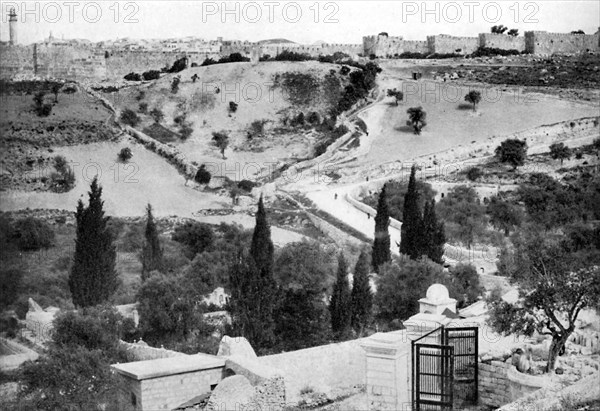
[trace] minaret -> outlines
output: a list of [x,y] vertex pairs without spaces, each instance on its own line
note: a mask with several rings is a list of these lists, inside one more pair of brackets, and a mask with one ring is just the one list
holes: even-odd
[[15,11],[14,7],[10,9],[9,16],[9,29],[10,39],[9,43],[11,47],[12,46],[16,45],[18,40],[17,35],[17,15]]

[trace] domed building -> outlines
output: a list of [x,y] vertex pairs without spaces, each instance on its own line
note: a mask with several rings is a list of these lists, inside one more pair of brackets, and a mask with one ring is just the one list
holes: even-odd
[[428,289],[426,293],[426,297],[419,300],[420,307],[419,312],[421,313],[442,315],[446,309],[448,309],[456,314],[456,306],[457,300],[449,297],[448,289],[443,284],[433,284]]

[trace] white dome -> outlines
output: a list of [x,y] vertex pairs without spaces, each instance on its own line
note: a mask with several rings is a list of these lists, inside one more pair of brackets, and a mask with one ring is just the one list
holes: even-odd
[[432,302],[441,302],[445,301],[449,299],[449,294],[448,290],[444,285],[440,284],[432,284],[428,289],[426,295],[426,299]]

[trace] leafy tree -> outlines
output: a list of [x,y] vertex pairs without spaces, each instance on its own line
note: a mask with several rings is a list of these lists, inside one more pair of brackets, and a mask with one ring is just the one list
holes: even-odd
[[297,350],[310,347],[327,344],[330,337],[330,322],[329,313],[322,294],[313,289],[289,289],[282,291],[281,300],[274,315],[275,321],[275,333],[278,341],[277,348],[284,351]]
[[170,73],[177,73],[182,71],[187,68],[188,63],[188,59],[187,57],[183,57],[181,58],[176,60],[168,71]]
[[145,240],[142,252],[142,281],[144,281],[148,278],[150,273],[154,271],[163,271],[163,250],[161,247],[157,229],[152,212],[152,208],[150,204],[147,205],[147,218],[145,232]]
[[209,184],[211,179],[211,174],[206,168],[204,164],[202,164],[198,170],[195,176],[195,181],[199,184]]
[[362,250],[357,261],[354,271],[353,282],[351,294],[351,324],[357,334],[360,336],[364,335],[364,331],[371,321],[373,306],[373,295],[369,280],[369,271],[370,267],[369,260],[369,256],[366,250]]
[[57,82],[55,83],[53,83],[51,87],[51,90],[55,97],[54,103],[57,104],[58,104],[58,94],[59,94],[62,87],[62,84]]
[[120,121],[127,125],[131,126],[132,127],[136,127],[140,122],[141,121],[138,115],[132,110],[128,109],[124,109],[121,113],[120,117]]
[[225,158],[225,151],[227,148],[229,144],[229,137],[226,132],[222,131],[220,132],[213,132],[212,135],[212,139],[213,145],[219,149],[223,157],[224,160]]
[[331,324],[334,335],[337,339],[345,338],[350,331],[352,314],[351,309],[351,293],[348,281],[348,269],[346,260],[341,252],[338,259],[338,267],[336,281],[333,288],[329,309],[331,316]]
[[44,248],[46,249],[54,246],[55,242],[55,234],[51,226],[44,221],[31,217],[27,217],[16,222],[12,230],[12,238],[16,243],[19,249],[23,251],[34,251]]
[[585,32],[583,30],[579,29],[580,30],[572,31],[571,30],[571,34],[585,34]]
[[174,95],[175,94],[179,91],[179,87],[181,80],[179,76],[175,76],[172,80],[171,85],[171,91]]
[[400,253],[408,256],[412,259],[417,259],[422,256],[421,239],[422,218],[419,206],[419,195],[416,184],[416,165],[411,166],[411,174],[409,179],[408,188],[404,200],[403,216],[401,232]]
[[394,89],[388,90],[387,91],[387,96],[390,97],[394,97],[396,106],[398,106],[399,101],[403,101],[404,95],[402,91],[400,91],[395,88]]
[[448,280],[443,282],[449,288],[449,293],[457,299],[457,307],[461,308],[473,303],[483,294],[484,290],[480,283],[480,278],[475,267],[469,264],[462,264],[462,263],[450,268]]
[[491,299],[490,304],[490,325],[503,334],[516,333],[530,335],[535,331],[552,337],[547,364],[547,372],[553,371],[559,354],[564,348],[566,342],[575,329],[578,314],[587,307],[594,307],[597,303],[597,297],[600,292],[600,251],[595,248],[589,248],[575,252],[558,238],[553,238],[546,234],[534,231],[527,231],[514,238],[515,249],[512,255],[514,262],[513,268],[509,273],[511,281],[517,284],[520,298],[516,304],[509,304],[500,299]]
[[109,217],[104,217],[103,202],[101,198],[102,190],[95,177],[90,186],[88,207],[84,207],[83,202],[79,200],[76,213],[76,241],[73,262],[68,282],[74,305],[80,307],[94,306],[104,302],[116,291],[118,275],[115,268],[116,258],[116,249],[113,243],[113,235],[108,225]]
[[152,80],[156,80],[160,78],[160,76],[161,72],[158,70],[149,70],[151,71],[144,72],[142,75],[143,79],[146,81]]
[[561,166],[562,166],[564,159],[570,159],[572,154],[572,150],[562,142],[560,143],[555,143],[549,146],[551,156],[553,159],[561,161]]
[[238,203],[239,196],[242,194],[242,190],[235,184],[233,184],[229,189],[229,193],[230,197],[232,200],[232,205],[237,205]]
[[473,106],[473,110],[475,113],[477,104],[481,101],[481,92],[474,90],[468,92],[464,98],[465,101],[472,104]]
[[525,204],[525,208],[530,219],[537,224],[541,225],[548,229],[561,225],[567,224],[580,219],[587,214],[583,208],[586,202],[582,195],[582,190],[563,185],[546,174],[540,173],[532,173],[528,182],[521,184],[517,192],[520,200]]
[[379,196],[377,208],[377,213],[375,217],[375,227],[374,240],[372,252],[372,265],[375,272],[378,272],[379,266],[391,260],[391,257],[389,227],[390,220],[386,192],[386,185],[384,185]]
[[440,281],[443,277],[443,267],[425,258],[414,260],[401,257],[383,265],[377,279],[377,291],[375,298],[379,318],[389,321],[397,319],[404,320],[417,313],[419,308],[417,296],[424,296],[429,286]]
[[509,28],[503,25],[495,25],[491,27],[491,32],[497,34],[504,34],[508,29]]
[[238,108],[238,104],[236,102],[232,101],[230,101],[229,104],[229,112],[234,113],[236,112]]
[[453,187],[451,191],[439,202],[438,206],[439,213],[442,219],[447,223],[446,226],[451,228],[451,232],[457,239],[470,248],[474,241],[485,232],[487,224],[486,208],[480,202],[476,192],[473,188],[463,185]]
[[148,103],[144,102],[141,102],[138,107],[138,111],[139,113],[146,114],[148,109]]
[[138,292],[137,297],[140,320],[139,328],[145,341],[153,344],[166,343],[179,339],[186,339],[196,327],[198,319],[194,308],[195,302],[184,288],[177,277],[167,277],[157,273],[145,280]]
[[126,162],[131,159],[133,155],[131,150],[129,147],[125,147],[121,149],[118,155],[118,157],[119,161],[124,162]]
[[512,165],[515,169],[519,166],[523,165],[527,156],[527,146],[526,142],[516,139],[507,139],[501,143],[501,145],[497,147],[495,151],[495,155],[500,162],[504,163],[508,163]]
[[215,238],[214,232],[209,224],[194,221],[192,222],[189,221],[184,224],[176,227],[172,235],[172,240],[186,245],[192,257],[197,254],[206,250],[213,245]]
[[54,327],[51,340],[44,355],[36,361],[24,364],[22,371],[23,390],[19,394],[19,405],[27,409],[52,410],[89,409],[111,409],[118,407],[116,394],[118,387],[118,377],[110,370],[110,364],[127,361],[125,354],[119,347],[119,338],[126,338],[126,332],[133,327],[133,321],[124,319],[114,308],[104,307],[85,308],[82,312],[68,312],[59,314],[54,321]]
[[54,167],[57,172],[52,172],[50,176],[51,186],[52,191],[60,193],[66,192],[70,190],[74,187],[76,178],[75,177],[75,173],[69,165],[66,159],[62,156],[54,156]]
[[149,112],[149,114],[153,119],[155,123],[160,123],[163,121],[164,117],[164,113],[159,108],[155,108]]
[[38,116],[42,117],[46,117],[50,115],[53,107],[52,104],[44,103],[45,99],[45,91],[38,91],[34,96],[34,109]]
[[21,288],[23,276],[23,271],[18,268],[7,268],[3,267],[0,271],[0,309],[3,310],[12,304],[17,300]]
[[507,33],[509,36],[516,37],[519,35],[519,30],[517,29],[510,29]]
[[497,196],[492,197],[488,206],[487,211],[490,217],[490,223],[496,228],[504,231],[505,236],[508,236],[513,228],[521,225],[523,218],[523,214],[518,207],[508,202],[503,200]]
[[274,267],[274,276],[280,289],[280,300],[274,313],[276,344],[277,349],[286,350],[299,349],[323,344],[327,342],[331,334],[329,310],[325,301],[325,294],[332,280],[334,269],[335,259],[324,247],[317,242],[302,241],[288,244],[282,249],[277,258]]
[[124,78],[125,80],[130,81],[140,81],[142,80],[142,76],[139,73],[131,72],[124,76]]
[[408,108],[407,113],[410,119],[406,122],[408,126],[412,126],[415,134],[420,135],[423,128],[427,125],[426,118],[426,113],[421,106],[417,107]]
[[289,289],[305,289],[310,288],[314,289],[323,296],[333,283],[334,273],[336,268],[337,260],[326,248],[316,241],[304,241],[300,242],[289,243],[282,248],[278,254],[274,268],[274,277],[280,288]]
[[471,167],[467,172],[467,178],[471,181],[475,181],[482,177],[483,175],[483,171],[478,167]]
[[445,230],[443,222],[438,221],[435,209],[435,200],[432,199],[431,202],[426,202],[423,214],[422,226],[421,230],[422,234],[421,254],[426,255],[433,261],[439,264],[443,263],[444,248],[446,240],[445,234]]

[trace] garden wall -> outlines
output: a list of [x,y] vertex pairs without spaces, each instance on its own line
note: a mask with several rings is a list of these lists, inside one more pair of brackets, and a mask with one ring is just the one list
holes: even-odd
[[520,372],[510,363],[511,359],[507,359],[508,362],[496,361],[492,361],[488,363],[479,362],[479,401],[481,404],[493,407],[500,407],[506,404],[513,402],[534,392],[548,385],[551,381],[548,375],[538,376],[525,374]]

